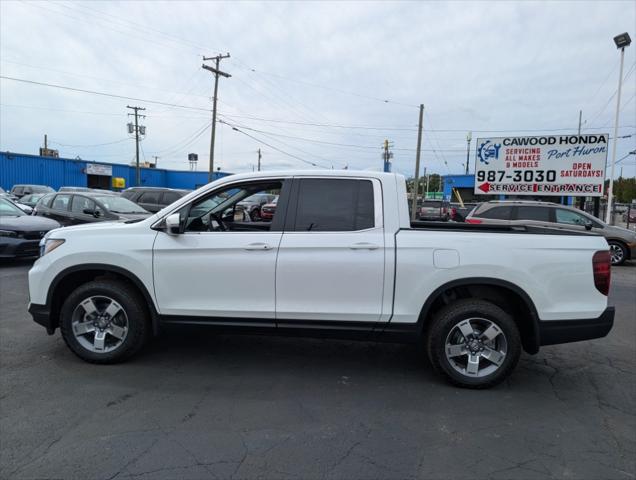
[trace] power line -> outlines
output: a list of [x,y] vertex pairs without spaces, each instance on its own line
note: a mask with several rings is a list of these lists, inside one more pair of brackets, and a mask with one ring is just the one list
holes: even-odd
[[266,142],[241,130],[235,126],[229,123],[222,120],[218,120],[221,122],[229,126],[234,130],[256,141],[273,149],[278,152],[312,166],[323,168],[327,169],[328,168],[323,166],[307,160],[285,151]]
[[51,143],[65,147],[81,148],[96,147],[111,145],[120,143],[125,142],[132,139],[128,137],[126,138],[115,141],[103,143],[95,144],[66,144],[50,140],[50,144]]
[[92,90],[82,89],[61,85],[35,81],[31,80],[0,75],[0,79],[10,80],[24,83],[61,89],[65,90],[91,94],[108,97],[135,101],[160,105],[181,108],[190,109],[200,111],[210,112],[210,110],[203,108],[169,103],[153,100],[143,99],[121,95],[102,92]]

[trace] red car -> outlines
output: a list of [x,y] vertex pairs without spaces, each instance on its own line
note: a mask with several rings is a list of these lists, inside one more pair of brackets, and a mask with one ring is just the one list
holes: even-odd
[[273,219],[276,209],[279,196],[276,196],[272,202],[264,205],[261,207],[261,211],[260,215],[263,220],[269,220]]

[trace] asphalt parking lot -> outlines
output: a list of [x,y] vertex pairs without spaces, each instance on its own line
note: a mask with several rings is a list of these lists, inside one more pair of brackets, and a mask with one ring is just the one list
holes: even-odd
[[128,479],[195,478],[414,478],[457,479],[516,478],[634,479],[636,472],[636,263],[614,268],[611,301],[618,308],[615,327],[606,339],[544,348],[537,356],[524,355],[510,381],[490,391],[471,391],[454,388],[434,376],[423,354],[415,346],[247,336],[219,336],[203,330],[170,330],[129,363],[113,366],[95,366],[80,361],[67,349],[59,335],[49,336],[26,313],[28,261],[0,264],[0,478]]

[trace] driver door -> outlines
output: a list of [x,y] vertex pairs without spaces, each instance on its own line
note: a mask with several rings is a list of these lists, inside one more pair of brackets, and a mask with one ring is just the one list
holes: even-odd
[[286,181],[281,179],[248,182],[222,187],[205,196],[195,200],[180,210],[183,233],[172,235],[162,231],[158,232],[154,247],[153,263],[155,291],[160,315],[188,317],[174,320],[235,323],[245,323],[226,319],[259,319],[258,325],[275,326],[275,273],[277,253],[282,234],[282,219],[275,217],[271,222],[250,222],[248,217],[241,217],[235,208],[236,203],[254,193],[269,192],[275,190],[286,198]]

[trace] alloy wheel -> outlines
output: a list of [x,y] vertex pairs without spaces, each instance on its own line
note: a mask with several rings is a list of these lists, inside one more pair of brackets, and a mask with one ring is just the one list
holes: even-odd
[[445,349],[446,358],[453,369],[465,376],[478,378],[490,375],[500,368],[506,358],[508,350],[508,344],[505,334],[494,322],[483,318],[470,318],[458,322],[450,331],[446,338]]
[[129,328],[128,318],[122,306],[113,299],[107,296],[91,296],[80,302],[73,311],[72,318],[72,329],[74,337],[82,347],[89,351],[97,353],[106,353],[117,349],[125,340],[128,334]]
[[610,244],[611,264],[616,264],[621,263],[624,257],[624,253],[623,248],[619,245],[614,243]]

